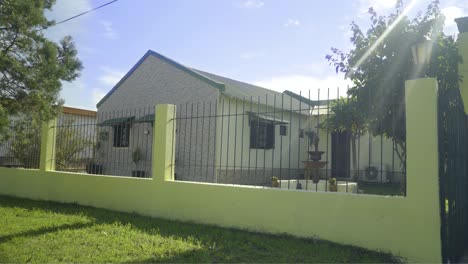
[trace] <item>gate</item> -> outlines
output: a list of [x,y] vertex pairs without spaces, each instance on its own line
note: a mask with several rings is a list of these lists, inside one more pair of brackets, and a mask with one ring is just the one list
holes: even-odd
[[441,226],[442,252],[442,258],[444,263],[451,263],[459,261],[468,243],[468,172],[467,168],[468,158],[468,140],[467,117],[465,113],[462,100],[459,89],[452,89],[442,90],[439,91],[438,113],[439,125],[439,180],[440,202]]

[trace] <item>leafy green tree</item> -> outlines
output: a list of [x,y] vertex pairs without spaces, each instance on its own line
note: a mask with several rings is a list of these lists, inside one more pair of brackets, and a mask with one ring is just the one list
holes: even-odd
[[62,104],[59,94],[62,81],[72,81],[78,76],[82,66],[76,56],[77,52],[71,37],[67,36],[58,43],[54,43],[44,37],[44,30],[56,23],[47,19],[44,15],[44,10],[50,10],[56,0],[1,0],[0,5],[0,135],[5,132],[5,128],[9,116],[25,113],[32,115],[37,119],[46,120],[57,115],[57,106]]
[[340,98],[330,104],[330,112],[325,119],[320,125],[321,128],[325,128],[332,132],[349,132],[351,136],[352,159],[352,163],[355,175],[357,175],[357,149],[356,144],[359,136],[363,135],[367,129],[366,125],[367,125],[362,109],[361,110],[362,105],[358,104],[355,98],[347,99],[349,98]]
[[[11,143],[10,155],[19,161],[21,165],[27,168],[39,168],[40,148],[40,125],[32,120],[31,118],[26,118],[17,121],[13,127],[13,136],[11,139],[12,145]],[[74,125],[74,120],[67,120],[57,128],[55,154],[56,170],[63,170],[68,169],[80,162],[80,154],[92,148],[94,144],[87,136],[80,133],[80,130],[77,130]]]
[[424,68],[417,69],[420,74],[438,78],[440,90],[456,88],[459,80],[457,66],[459,59],[455,40],[443,33],[444,17],[440,9],[438,0],[432,1],[424,12],[420,12],[412,19],[406,16],[403,1],[399,0],[396,5],[394,10],[389,16],[380,16],[373,8],[369,8],[370,22],[370,28],[365,32],[355,22],[351,23],[352,36],[350,40],[354,47],[348,52],[344,52],[336,48],[332,48],[332,54],[325,57],[335,67],[337,72],[341,72],[352,81],[353,85],[348,91],[349,96],[360,105],[371,132],[375,135],[383,135],[394,140],[396,144],[396,152],[403,163],[406,159],[406,135],[404,98],[405,94],[404,87],[405,81],[414,77],[415,67],[412,61],[411,46],[418,42],[425,40],[431,40],[435,43],[430,64]]

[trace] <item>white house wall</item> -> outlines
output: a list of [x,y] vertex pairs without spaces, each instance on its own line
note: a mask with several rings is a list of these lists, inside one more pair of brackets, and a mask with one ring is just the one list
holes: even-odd
[[[217,143],[216,154],[217,176],[216,181],[220,183],[251,184],[257,185],[270,184],[272,175],[284,179],[290,178],[293,179],[301,177],[304,171],[303,167],[303,163],[307,158],[307,137],[299,138],[299,130],[307,126],[307,116],[280,110],[280,109],[257,104],[246,101],[235,99],[225,96],[221,96],[220,103],[218,109],[218,116],[217,125]],[[250,133],[249,118],[246,112],[267,112],[288,121],[286,136],[280,136],[280,125],[275,125],[275,144],[273,149],[250,149]],[[237,126],[236,123],[236,112],[237,114]],[[304,105],[304,109],[308,108]]]

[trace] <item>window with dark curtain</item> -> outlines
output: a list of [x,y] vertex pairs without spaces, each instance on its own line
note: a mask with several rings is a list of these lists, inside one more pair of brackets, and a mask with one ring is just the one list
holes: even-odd
[[275,130],[275,126],[272,122],[268,122],[258,121],[250,121],[250,148],[255,149],[274,149]]
[[113,133],[114,135],[113,140],[114,138],[113,145],[115,147],[128,147],[129,145],[130,131],[130,123],[122,123],[113,126]]

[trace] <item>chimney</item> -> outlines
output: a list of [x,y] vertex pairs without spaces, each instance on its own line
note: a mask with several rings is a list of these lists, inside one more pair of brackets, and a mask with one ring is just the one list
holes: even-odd
[[462,17],[454,20],[457,24],[459,32],[458,39],[458,50],[459,54],[462,59],[459,65],[458,70],[462,80],[460,82],[460,90],[463,100],[465,107],[465,113],[468,113],[468,17]]

